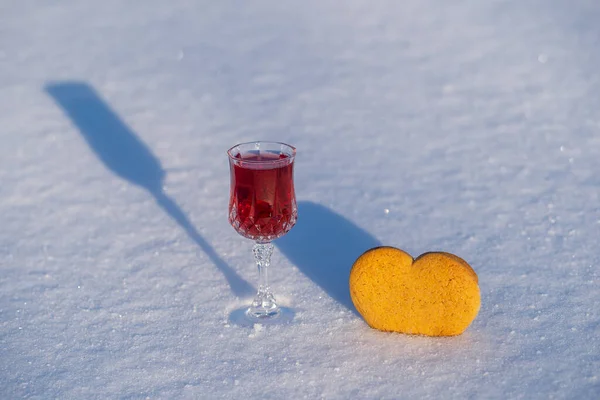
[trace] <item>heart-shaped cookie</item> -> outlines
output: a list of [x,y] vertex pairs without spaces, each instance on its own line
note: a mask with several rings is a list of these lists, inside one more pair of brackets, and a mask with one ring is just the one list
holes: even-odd
[[378,247],[365,252],[355,261],[350,274],[349,282],[351,298],[357,310],[371,327],[379,330],[433,336],[451,336],[461,334],[475,318],[480,308],[480,294],[477,275],[471,267],[462,259],[452,254],[439,252],[425,253],[415,260],[407,253],[394,247]]

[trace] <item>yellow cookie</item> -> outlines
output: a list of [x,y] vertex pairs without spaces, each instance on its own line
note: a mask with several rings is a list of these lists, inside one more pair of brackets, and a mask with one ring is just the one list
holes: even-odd
[[433,336],[451,336],[461,334],[475,318],[480,308],[480,294],[477,275],[471,267],[462,259],[452,254],[439,252],[425,253],[415,260],[407,253],[399,249],[391,247],[379,247],[367,251],[356,260],[351,271],[349,281],[351,298],[357,310],[371,327],[379,330]]

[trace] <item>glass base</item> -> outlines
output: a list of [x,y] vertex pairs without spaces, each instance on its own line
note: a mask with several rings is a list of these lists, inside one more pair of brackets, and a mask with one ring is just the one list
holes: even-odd
[[277,313],[269,317],[257,317],[251,314],[249,309],[245,307],[234,309],[228,316],[228,322],[234,325],[245,327],[253,327],[257,324],[266,326],[277,325],[287,325],[292,324],[295,320],[295,311],[287,307],[279,307]]
[[275,319],[280,316],[280,311],[278,307],[274,310],[258,309],[251,307],[247,309],[246,314],[247,317],[253,320],[260,321]]
[[277,318],[280,314],[280,309],[275,300],[273,295],[267,290],[259,290],[253,302],[246,312],[246,314],[249,318],[258,320],[273,319]]

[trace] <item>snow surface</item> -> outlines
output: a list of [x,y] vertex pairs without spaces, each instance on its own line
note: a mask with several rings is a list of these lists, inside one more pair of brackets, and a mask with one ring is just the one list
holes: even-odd
[[[13,0],[0,5],[0,399],[351,398],[551,398],[600,399],[600,288],[598,240],[600,236],[600,8],[596,0],[456,0],[249,2],[241,1],[69,1]],[[474,324],[460,337],[439,339],[380,333],[369,328],[356,314],[348,299],[346,278],[352,261],[363,251],[378,244],[397,246],[416,256],[430,250],[450,251],[468,260],[479,275],[483,306]],[[250,300],[258,276],[251,260],[251,242],[236,234],[226,221],[229,175],[225,150],[236,143],[258,139],[282,141],[297,145],[296,178],[300,220],[290,234],[278,242],[271,275],[276,296],[296,313],[289,326],[237,326],[231,315]]]

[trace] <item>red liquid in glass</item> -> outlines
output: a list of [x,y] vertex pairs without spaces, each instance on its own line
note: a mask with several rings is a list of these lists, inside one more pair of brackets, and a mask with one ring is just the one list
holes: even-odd
[[[237,155],[231,165],[231,189],[229,209],[229,221],[238,233],[248,238],[259,241],[270,241],[283,235],[289,231],[296,222],[297,212],[293,180],[293,161],[285,154],[262,153],[262,154],[247,154]],[[256,163],[260,160],[264,163]]]

